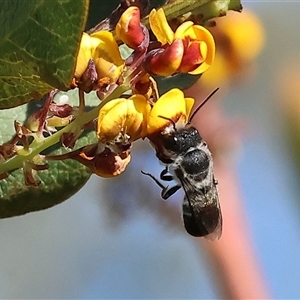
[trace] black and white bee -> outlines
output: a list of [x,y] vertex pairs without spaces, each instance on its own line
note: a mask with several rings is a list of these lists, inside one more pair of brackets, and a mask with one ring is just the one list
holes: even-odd
[[166,119],[171,121],[170,125],[161,132],[159,138],[159,146],[154,144],[157,156],[162,162],[166,164],[166,168],[160,173],[160,179],[166,181],[177,179],[178,184],[172,187],[165,186],[157,179],[152,174],[143,172],[142,173],[150,177],[162,188],[161,197],[166,200],[178,190],[182,187],[186,193],[183,202],[183,217],[184,225],[188,233],[196,237],[204,237],[211,240],[216,240],[221,236],[222,230],[222,216],[219,201],[217,186],[217,182],[214,177],[212,155],[205,142],[200,135],[198,130],[190,124],[191,121],[195,114],[213,95],[219,89],[215,89],[202,103],[192,115],[189,122],[181,128],[170,119]]

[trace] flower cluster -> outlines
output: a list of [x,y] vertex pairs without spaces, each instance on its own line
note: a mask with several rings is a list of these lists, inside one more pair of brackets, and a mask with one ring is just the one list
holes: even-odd
[[[29,134],[17,136],[19,140],[26,140],[28,153],[38,152],[31,149],[28,136],[35,141],[46,139],[45,132],[49,135],[53,134],[59,134],[60,140],[66,148],[73,148],[81,132],[88,126],[95,126],[98,142],[67,153],[62,155],[52,156],[31,155],[26,168],[25,177],[29,178],[29,184],[36,185],[32,172],[43,168],[40,163],[43,159],[50,160],[73,159],[78,161],[88,167],[94,173],[104,177],[113,177],[122,173],[130,161],[132,143],[138,139],[149,138],[155,148],[160,147],[156,142],[156,136],[167,127],[178,123],[187,124],[194,100],[190,98],[185,98],[183,92],[178,89],[173,89],[160,96],[152,75],[169,76],[179,73],[200,74],[207,70],[213,62],[215,54],[215,44],[211,33],[205,28],[190,21],[184,22],[173,31],[169,25],[162,9],[152,11],[149,16],[150,29],[153,34],[141,23],[139,7],[130,6],[122,15],[116,26],[116,36],[110,31],[99,31],[92,34],[83,33],[78,53],[74,76],[71,88],[78,88],[80,104],[78,108],[56,104],[54,100],[55,91],[49,93],[45,106],[31,116],[26,123]],[[91,112],[85,113],[85,107],[84,94],[95,90],[102,103]],[[131,50],[128,57],[122,57],[118,44],[119,40]],[[64,127],[63,132],[57,131],[57,127]],[[19,150],[15,150],[13,155],[17,155]]]
[[[113,85],[128,84],[132,91],[131,97],[121,97],[110,101],[102,107],[99,113],[96,129],[99,142],[98,147],[94,146],[94,155],[92,159],[82,159],[91,148],[82,148],[76,155],[72,154],[72,158],[77,160],[86,165],[99,175],[107,177],[118,175],[123,172],[130,159],[130,146],[132,142],[140,138],[148,137],[155,148],[159,148],[156,136],[172,123],[187,123],[191,109],[194,103],[194,99],[184,97],[183,92],[178,89],[173,89],[159,97],[156,88],[151,80],[151,75],[169,76],[178,73],[200,74],[207,70],[214,60],[215,50],[214,39],[208,30],[190,21],[182,23],[174,33],[169,25],[162,9],[152,11],[149,17],[150,27],[157,40],[150,42],[148,30],[140,23],[140,13],[137,7],[131,6],[123,13],[116,27],[117,37],[133,50],[132,54],[122,62],[117,46],[111,33],[104,33],[110,37],[106,52],[103,48],[104,44],[100,41],[101,49],[91,47],[93,60],[98,71],[97,63],[107,58],[107,63],[106,71],[97,72],[98,76],[97,80],[103,80],[103,76],[109,79],[109,86]],[[105,35],[101,32],[90,36],[90,41],[96,37],[101,38]],[[81,65],[80,52],[75,74],[77,75]],[[96,84],[99,93],[100,86]],[[83,43],[87,37],[83,36]],[[94,56],[101,55],[101,59]],[[83,64],[87,65],[86,58]],[[99,148],[99,144],[105,147]],[[106,156],[103,160],[104,152]],[[106,92],[102,89],[102,93]]]

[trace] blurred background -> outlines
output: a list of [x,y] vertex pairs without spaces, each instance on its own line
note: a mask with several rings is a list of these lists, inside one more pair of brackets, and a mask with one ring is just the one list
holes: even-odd
[[141,175],[140,169],[158,175],[162,168],[147,141],[135,144],[132,161],[125,173],[115,179],[103,179],[93,176],[82,190],[66,202],[47,210],[0,221],[0,298],[100,298],[133,299],[192,298],[203,299],[246,298],[300,299],[300,203],[299,199],[300,133],[300,69],[299,2],[258,2],[243,1],[244,10],[242,14],[234,13],[233,17],[220,27],[229,29],[222,32],[214,32],[219,46],[218,62],[226,70],[214,69],[188,91],[189,95],[197,95],[200,102],[216,86],[222,87],[219,93],[198,113],[196,123],[213,152],[216,176],[219,182],[220,199],[224,217],[224,232],[220,241],[213,243],[191,237],[184,231],[181,219],[182,190],[165,202],[160,199],[160,189],[147,177]]

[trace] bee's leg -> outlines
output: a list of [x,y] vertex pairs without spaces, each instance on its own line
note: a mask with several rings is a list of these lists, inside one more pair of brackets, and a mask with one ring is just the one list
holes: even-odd
[[162,190],[161,195],[161,197],[165,200],[166,200],[171,196],[177,192],[181,187],[181,185],[177,184],[170,188],[167,186],[165,190]]
[[173,177],[169,172],[167,165],[166,168],[163,170],[162,171],[160,174],[160,179],[164,180],[165,181],[171,181],[175,179]]
[[178,190],[182,187],[178,184],[170,188],[168,187],[170,186],[164,186],[156,177],[149,173],[147,173],[143,171],[141,171],[142,173],[143,174],[148,176],[151,177],[162,190],[161,193],[161,197],[165,200],[166,200]]

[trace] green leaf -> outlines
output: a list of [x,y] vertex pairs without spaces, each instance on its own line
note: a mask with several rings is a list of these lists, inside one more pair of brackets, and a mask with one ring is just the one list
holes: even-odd
[[[10,217],[48,208],[64,201],[77,192],[85,183],[91,175],[90,170],[81,164],[73,160],[68,159],[63,161],[49,161],[49,169],[37,172],[41,182],[39,187],[25,186],[24,182],[23,171],[19,169],[12,172],[9,177],[0,181],[0,218]],[[40,105],[40,101],[33,101],[25,105],[5,110],[0,111],[0,117],[3,123],[1,131],[0,144],[10,139],[14,132],[13,127],[14,120],[24,122],[29,112],[36,109]],[[96,141],[95,131],[90,131],[82,136],[76,143],[76,149],[85,145],[93,143]],[[93,107],[99,104],[99,101],[95,94],[91,93],[86,97],[87,105]],[[68,103],[72,105],[78,105],[77,91],[68,91],[70,101]],[[67,152],[60,145],[49,152],[52,154],[61,154]]]
[[33,99],[40,99],[45,93],[54,88],[62,90],[67,89],[71,82],[75,67],[76,58],[82,32],[85,26],[87,15],[89,0],[25,0],[18,0],[14,1],[8,0],[0,0],[0,97],[0,108],[5,108],[14,107],[27,102]]

